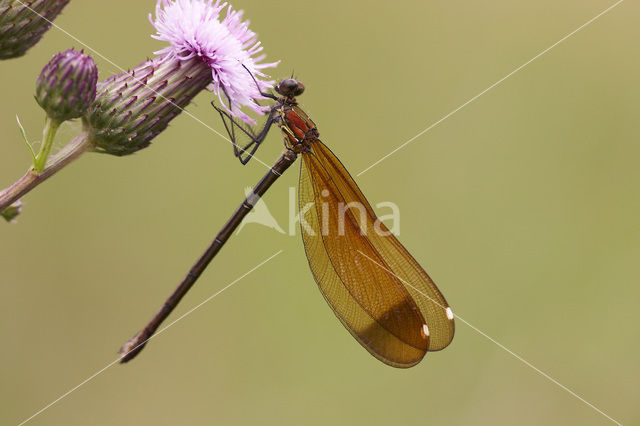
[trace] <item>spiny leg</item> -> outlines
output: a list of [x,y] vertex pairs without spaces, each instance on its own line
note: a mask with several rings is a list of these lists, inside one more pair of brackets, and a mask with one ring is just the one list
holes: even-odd
[[[234,149],[234,156],[238,158],[243,165],[247,164],[259,147],[268,133],[272,124],[280,118],[277,115],[275,107],[271,110],[264,126],[257,134],[251,127],[246,127],[240,124],[225,110],[216,106],[212,100],[212,105],[220,115],[226,130],[233,145]],[[243,147],[238,146],[235,128],[237,128],[249,138],[250,142]]]
[[[236,122],[232,116],[225,110],[216,106],[212,100],[212,105],[220,115],[227,132],[233,145],[234,151],[234,156],[240,160],[241,164],[246,165],[252,157],[264,139],[274,121],[279,119],[276,113],[276,106],[272,107],[267,120],[262,130],[257,135],[252,127],[242,125]],[[244,147],[240,148],[237,142],[235,131],[236,126],[251,140]],[[258,83],[253,75],[246,66],[242,64],[243,68],[247,71],[253,80],[260,95],[277,101],[277,97],[269,93],[262,92]],[[224,86],[220,86],[229,103],[228,111],[232,111],[232,107],[231,100]],[[250,151],[245,158],[241,157],[250,149]],[[227,124],[227,118],[230,124]]]

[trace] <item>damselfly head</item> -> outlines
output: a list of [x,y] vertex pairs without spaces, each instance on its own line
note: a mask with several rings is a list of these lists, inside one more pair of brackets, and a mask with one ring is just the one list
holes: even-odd
[[275,87],[275,91],[281,95],[288,98],[292,98],[301,95],[305,89],[304,85],[300,82],[292,78],[287,79],[283,80]]

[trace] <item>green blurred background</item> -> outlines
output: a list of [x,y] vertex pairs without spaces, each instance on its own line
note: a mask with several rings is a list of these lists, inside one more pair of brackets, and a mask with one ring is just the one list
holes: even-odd
[[[435,279],[458,315],[624,424],[640,424],[639,301],[640,264],[639,129],[640,92],[639,5],[627,1],[357,179],[370,202],[393,201],[401,208],[401,240]],[[251,223],[228,244],[170,319],[174,319],[279,250],[284,252],[152,341],[138,359],[125,366],[113,365],[29,422],[35,425],[371,424],[514,425],[565,424],[602,425],[612,422],[460,321],[453,344],[410,370],[391,369],[374,359],[343,329],[322,298],[307,266],[300,235],[288,236]],[[118,349],[155,311],[241,200],[244,187],[254,184],[266,171],[257,161],[242,168],[225,141],[184,113],[146,151],[124,158],[87,154],[24,198],[25,208],[16,225],[0,224],[0,424],[18,424],[116,359]],[[244,9],[271,59],[283,59],[273,77],[295,75],[308,86],[300,101],[319,126],[322,138],[355,175],[383,156],[614,3],[607,1],[406,1],[402,2],[239,0],[233,6]],[[30,160],[14,121],[18,113],[31,139],[39,139],[44,114],[32,98],[37,73],[55,52],[82,45],[54,28],[23,58],[0,62],[0,187],[7,186],[24,172]],[[133,67],[164,45],[152,39],[147,17],[156,1],[72,1],[55,23],[120,67]],[[288,223],[288,186],[296,186],[298,164],[271,189],[265,200],[282,227]],[[212,94],[202,93],[188,111],[220,131],[224,130],[209,102]],[[276,131],[257,155],[271,164],[283,148]],[[102,79],[118,71],[117,67],[94,54]],[[56,143],[61,146],[78,131],[78,123],[62,128]]]

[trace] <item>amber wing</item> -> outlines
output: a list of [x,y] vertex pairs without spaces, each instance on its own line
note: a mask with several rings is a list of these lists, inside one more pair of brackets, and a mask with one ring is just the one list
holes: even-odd
[[373,210],[352,178],[334,154],[320,140],[311,143],[311,153],[302,153],[299,202],[301,214],[303,212],[302,232],[305,249],[310,267],[323,295],[344,326],[371,354],[385,363],[395,367],[410,367],[418,363],[428,351],[440,350],[451,342],[454,332],[453,315],[445,299],[428,275],[400,243],[377,218]]

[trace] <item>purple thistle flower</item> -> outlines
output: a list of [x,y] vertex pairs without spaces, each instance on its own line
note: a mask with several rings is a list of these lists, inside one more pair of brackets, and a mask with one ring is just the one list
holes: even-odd
[[157,0],[155,21],[149,16],[158,33],[153,38],[169,42],[169,46],[156,52],[158,56],[142,63],[131,71],[116,75],[98,84],[98,95],[86,119],[93,145],[97,151],[118,155],[127,155],[148,146],[153,138],[163,131],[168,125],[199,92],[210,87],[230,113],[244,121],[253,124],[254,120],[241,110],[244,105],[260,115],[269,109],[257,104],[257,100],[264,99],[260,94],[260,90],[267,90],[273,84],[261,70],[278,63],[260,63],[265,55],[256,56],[263,50],[255,33],[249,30],[248,23],[241,20],[242,12],[233,11],[229,5],[224,20],[218,15],[228,4],[209,0]]
[[[224,20],[220,21],[217,16],[228,5],[218,0],[213,5],[211,0],[159,0],[156,6],[156,21],[149,16],[158,33],[154,38],[169,42],[170,46],[154,53],[173,59],[188,59],[196,57],[204,61],[211,69],[213,90],[218,96],[222,105],[227,106],[228,101],[231,105],[230,112],[247,123],[254,124],[256,122],[239,109],[243,106],[247,106],[257,113],[263,113],[269,109],[256,104],[255,99],[264,99],[259,93],[272,87],[273,81],[264,81],[259,78],[269,78],[259,70],[276,66],[278,62],[259,64],[266,56],[253,57],[263,50],[261,43],[257,39],[257,35],[248,28],[249,21],[242,22],[243,11],[235,11],[229,6]],[[226,101],[222,99],[222,93],[229,97]],[[259,91],[256,82],[260,87]]]
[[98,70],[92,58],[82,52],[70,49],[54,56],[42,70],[36,83],[36,91],[35,98],[38,103],[46,112],[48,116],[60,123],[64,121],[80,117],[87,111],[95,99],[96,95],[96,87],[98,76]]
[[20,2],[3,0],[0,4],[0,59],[6,59],[19,57],[25,54],[28,49],[34,46],[51,26],[50,22],[54,20],[70,0],[24,0]]

